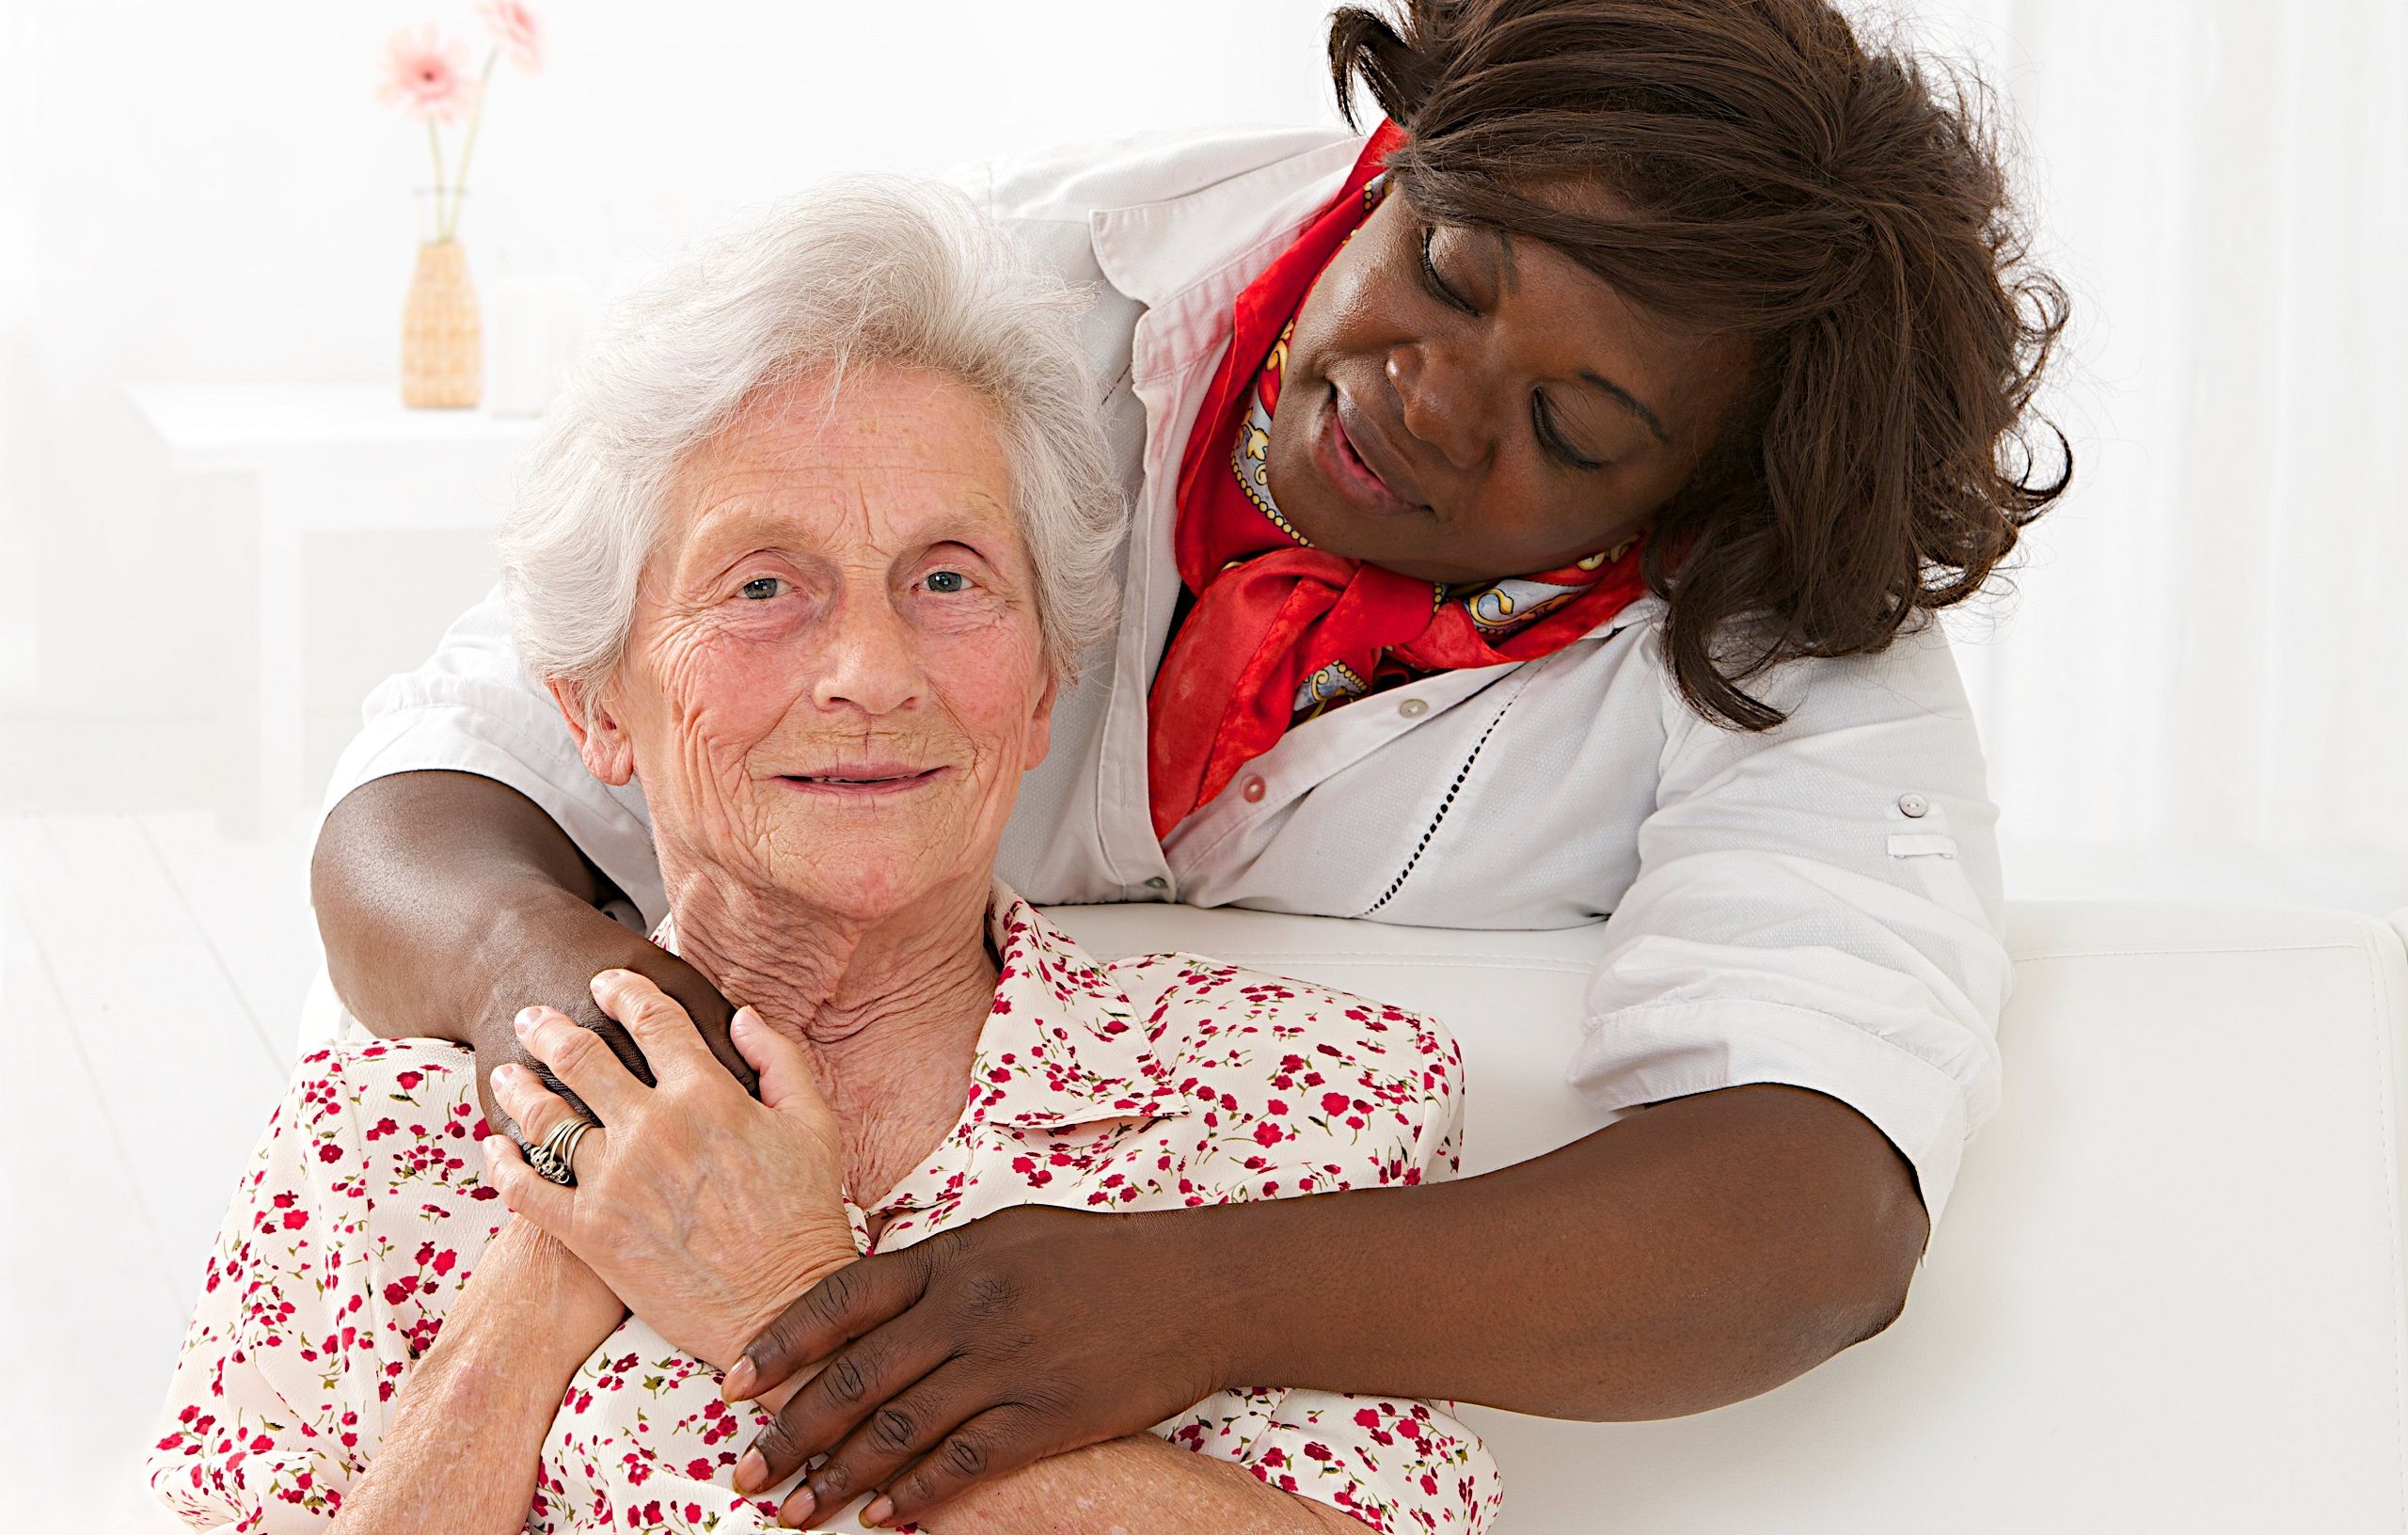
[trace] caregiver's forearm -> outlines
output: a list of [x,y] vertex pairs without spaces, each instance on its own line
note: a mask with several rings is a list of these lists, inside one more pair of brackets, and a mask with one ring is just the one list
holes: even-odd
[[912,1519],[999,1468],[1132,1432],[1221,1387],[1271,1383],[1386,1398],[1452,1399],[1564,1418],[1639,1419],[1692,1414],[1771,1389],[1884,1327],[1900,1310],[1929,1228],[1908,1165],[1874,1125],[1837,1100],[1798,1088],[1756,1084],[1710,1092],[1653,1107],[1548,1155],[1468,1180],[1112,1216],[1031,1207],[1003,1210],[895,1252],[861,1259],[805,1292],[752,1344],[730,1381],[737,1393],[822,1359],[826,1366],[753,1443],[767,1482],[826,1452],[808,1480],[816,1497],[882,1485]]
[[1145,1531],[1156,1535],[1361,1535],[1366,1527],[1335,1509],[1270,1487],[1240,1466],[1177,1447],[1150,1434],[1138,1434],[1046,1459],[974,1488],[920,1517],[919,1527],[934,1535],[1112,1535],[1116,1531]]
[[1702,1094],[1652,1107],[1552,1154],[1473,1179],[1413,1188],[1281,1200],[1173,1216],[1191,1261],[1218,1263],[1232,1381],[1270,1381],[1382,1395],[1456,1398],[1559,1417],[1645,1420],[1703,1411],[1771,1389],[1885,1327],[1901,1309],[1929,1229],[1909,1166],[1876,1127],[1838,1100],[1798,1088],[1753,1085]]
[[596,909],[601,882],[564,831],[533,802],[498,781],[468,773],[423,771],[380,777],[352,791],[330,812],[318,839],[311,864],[312,898],[332,981],[352,1014],[385,1037],[427,1037],[475,1044],[498,980],[525,959],[525,950],[568,926],[583,924],[598,938],[633,937]]

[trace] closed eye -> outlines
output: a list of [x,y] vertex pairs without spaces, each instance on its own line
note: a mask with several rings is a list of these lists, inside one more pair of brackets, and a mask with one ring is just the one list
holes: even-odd
[[1580,453],[1565,439],[1543,394],[1534,391],[1532,395],[1531,413],[1534,431],[1544,448],[1567,466],[1581,470],[1595,470],[1605,467],[1605,461],[1591,459]]
[[1476,317],[1480,311],[1466,298],[1446,282],[1437,270],[1432,251],[1437,226],[1432,224],[1424,224],[1420,245],[1420,266],[1425,285],[1434,296],[1463,313]]

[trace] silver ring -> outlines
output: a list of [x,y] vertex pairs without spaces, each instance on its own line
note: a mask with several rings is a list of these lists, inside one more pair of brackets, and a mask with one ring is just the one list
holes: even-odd
[[597,1126],[593,1119],[578,1116],[562,1121],[540,1145],[527,1148],[528,1163],[541,1176],[560,1186],[574,1187],[576,1183],[574,1162],[577,1148],[584,1134]]

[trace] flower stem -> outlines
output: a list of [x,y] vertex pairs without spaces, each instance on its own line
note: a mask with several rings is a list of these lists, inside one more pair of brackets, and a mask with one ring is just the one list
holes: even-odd
[[491,79],[501,51],[498,46],[491,51],[481,73],[477,103],[473,110],[461,150],[451,225],[444,229],[444,238],[451,239],[455,231],[459,216],[461,197],[465,194],[467,171],[476,143]]
[[438,135],[435,121],[430,116],[427,121],[430,150],[435,171],[435,212],[434,215],[436,238],[438,242],[447,237],[444,203],[443,166]]

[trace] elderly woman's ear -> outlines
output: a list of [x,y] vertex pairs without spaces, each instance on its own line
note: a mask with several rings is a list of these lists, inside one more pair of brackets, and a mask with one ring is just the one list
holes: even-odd
[[1026,761],[1022,765],[1022,771],[1033,770],[1050,752],[1051,722],[1061,684],[1059,672],[1049,665],[1044,686],[1032,712],[1032,729],[1030,733]]
[[610,688],[593,688],[580,682],[553,678],[547,685],[562,712],[588,770],[600,782],[615,786],[626,784],[634,774],[634,756],[631,737],[610,709]]

